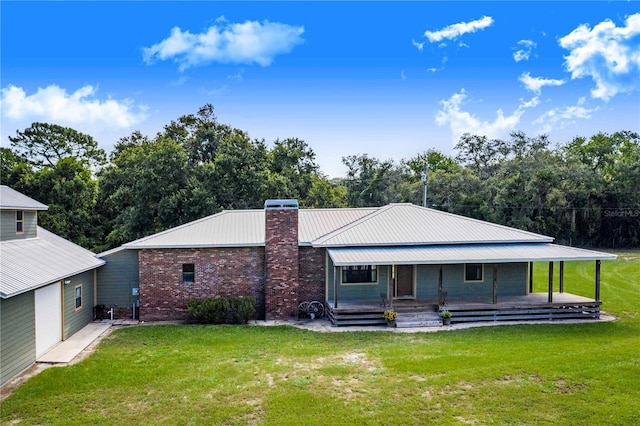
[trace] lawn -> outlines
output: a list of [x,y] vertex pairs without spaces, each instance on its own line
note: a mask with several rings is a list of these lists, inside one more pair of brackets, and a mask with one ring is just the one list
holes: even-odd
[[[80,363],[61,368],[50,368],[29,380],[1,404],[1,424],[155,424],[178,425],[201,424],[328,424],[503,424],[640,425],[640,252],[623,252],[617,261],[602,262],[602,308],[620,317],[618,321],[580,324],[524,325],[480,328],[433,333],[392,333],[381,331],[330,333],[319,333],[287,327],[170,325],[121,328],[102,341],[95,353]],[[564,291],[594,297],[594,262],[566,262]],[[547,290],[547,264],[536,265],[536,291]]]

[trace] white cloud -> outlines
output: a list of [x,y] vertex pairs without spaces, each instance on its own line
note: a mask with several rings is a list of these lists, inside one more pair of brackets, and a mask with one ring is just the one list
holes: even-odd
[[193,34],[188,31],[183,31],[178,27],[173,28],[169,37],[154,45],[143,49],[143,58],[146,64],[150,64],[156,61],[173,59],[178,64],[181,72],[192,66],[206,65],[213,62],[243,64],[257,64],[263,66],[268,66],[273,62],[276,55],[290,52],[297,45],[303,42],[302,35],[304,28],[279,23],[250,21],[242,23],[229,23],[222,17],[204,32],[197,34]]
[[483,30],[493,24],[493,17],[485,16],[480,19],[468,22],[462,22],[450,25],[438,31],[425,31],[424,35],[431,43],[435,42],[439,42],[445,39],[454,40],[467,33],[472,33],[479,30]]
[[584,97],[578,100],[577,105],[573,106],[554,108],[546,112],[536,119],[533,123],[534,125],[542,125],[541,133],[548,133],[555,128],[563,128],[570,124],[575,124],[577,119],[590,119],[594,112],[598,111],[599,107],[592,108],[590,109],[583,106],[584,102]]
[[640,90],[640,12],[627,17],[624,27],[618,27],[610,20],[606,20],[597,24],[592,29],[586,24],[580,25],[569,34],[559,39],[560,46],[570,51],[569,55],[565,56],[565,67],[571,74],[572,79],[591,77],[597,86],[591,90],[591,97],[607,101],[618,93],[628,93]]
[[538,105],[538,98],[535,97],[528,101],[521,100],[518,108],[506,117],[501,108],[496,111],[496,117],[493,122],[483,121],[478,118],[471,113],[462,109],[463,104],[466,102],[467,96],[465,89],[461,89],[461,91],[453,95],[448,99],[440,101],[441,108],[436,115],[435,122],[440,126],[448,125],[452,134],[452,140],[455,144],[464,133],[482,135],[492,138],[498,138],[508,136],[510,132],[515,131],[526,109]]
[[520,40],[517,44],[521,47],[513,54],[514,60],[518,62],[529,59],[532,51],[537,45],[536,43],[531,40]]
[[401,73],[400,77],[402,81],[408,80],[407,79],[407,78],[404,70],[402,70]]
[[12,120],[25,120],[50,122],[61,125],[92,127],[96,126],[101,127],[126,129],[146,119],[146,106],[136,105],[129,99],[119,100],[111,99],[101,100],[96,98],[97,89],[89,85],[83,87],[70,94],[64,89],[56,85],[51,85],[44,88],[40,88],[34,93],[28,96],[23,88],[10,85],[1,90],[0,103],[3,115]]
[[446,56],[442,58],[441,62],[441,66],[438,68],[432,67],[427,69],[427,71],[434,73],[435,72],[442,71],[445,69],[445,65],[448,60],[448,59]]
[[526,72],[519,77],[519,81],[523,83],[526,89],[535,93],[540,94],[541,89],[545,86],[560,86],[566,83],[565,81],[556,79],[549,79],[538,77],[531,77],[530,73]]
[[412,39],[412,45],[418,49],[421,53],[423,50],[425,42],[420,43]]

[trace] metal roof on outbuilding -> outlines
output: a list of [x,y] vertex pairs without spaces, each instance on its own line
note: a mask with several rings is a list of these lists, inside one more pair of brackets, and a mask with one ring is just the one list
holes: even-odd
[[409,247],[373,247],[329,248],[328,253],[335,266],[369,265],[436,264],[484,263],[501,263],[547,261],[607,260],[612,260],[618,257],[612,254],[546,243],[525,243],[523,244],[479,244]]
[[552,242],[554,238],[496,224],[410,204],[390,204],[363,218],[318,239],[313,242],[314,247],[392,246],[434,245],[449,244],[510,243],[521,242]]
[[98,267],[104,264],[104,261],[95,257],[94,253],[79,246],[38,226],[37,230],[38,238],[12,240],[0,242],[1,269],[0,274],[0,298],[6,298],[14,296]]
[[48,206],[37,201],[5,185],[0,185],[0,210],[28,210],[43,211],[48,209]]

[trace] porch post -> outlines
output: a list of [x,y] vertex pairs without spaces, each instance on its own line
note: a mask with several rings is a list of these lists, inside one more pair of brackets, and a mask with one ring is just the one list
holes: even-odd
[[600,301],[600,287],[601,267],[601,260],[596,260],[595,282],[595,301]]
[[529,262],[529,293],[533,293],[533,283],[534,275],[533,266],[533,262]]
[[554,262],[550,260],[549,264],[549,268],[548,289],[548,302],[551,303],[553,302],[553,272]]
[[493,265],[493,304],[497,304],[497,289],[498,283],[497,279],[498,271],[498,266],[495,262]]
[[394,284],[393,286],[394,280],[394,265],[389,265],[388,276],[388,281],[387,296],[389,308],[391,310],[393,310],[393,292]]
[[444,301],[443,294],[443,268],[441,264],[439,267],[438,292],[438,303],[441,307],[442,306]]
[[335,266],[334,267],[334,309],[338,307],[338,274],[339,268]]
[[559,292],[562,293],[564,292],[564,261],[560,261],[559,278]]

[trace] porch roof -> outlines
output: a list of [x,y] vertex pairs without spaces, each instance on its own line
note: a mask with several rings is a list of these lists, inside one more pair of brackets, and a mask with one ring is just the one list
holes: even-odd
[[523,243],[521,244],[476,244],[432,246],[364,247],[330,248],[328,253],[335,266],[366,265],[436,264],[481,263],[504,263],[544,261],[612,260],[618,257],[612,254],[546,243]]

